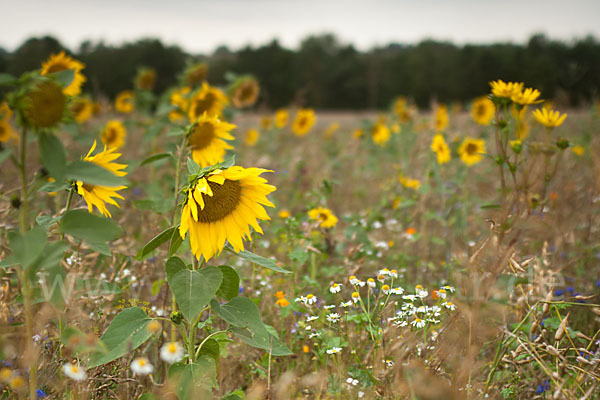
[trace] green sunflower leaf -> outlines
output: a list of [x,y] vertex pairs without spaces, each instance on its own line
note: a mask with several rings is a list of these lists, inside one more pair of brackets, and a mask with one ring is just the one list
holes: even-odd
[[110,219],[98,216],[90,213],[87,210],[80,209],[76,210],[71,210],[65,213],[60,222],[58,230],[62,233],[68,234],[91,243],[102,243],[115,240],[123,234],[123,231],[118,224]]
[[66,170],[66,155],[62,143],[55,135],[42,133],[39,137],[40,151],[40,156],[42,164],[47,170],[52,178],[59,182],[63,181]]
[[243,259],[280,273],[291,273],[291,271],[282,268],[278,266],[274,260],[266,258],[256,254],[249,251],[241,251],[237,254],[231,245],[227,244],[225,247],[226,250],[238,256]]
[[169,240],[171,238],[176,227],[171,227],[164,230],[152,239],[139,251],[135,257],[136,259],[141,260],[143,259],[162,244]]
[[218,268],[210,266],[199,270],[194,270],[184,269],[179,271],[168,280],[169,285],[174,295],[176,301],[187,320],[191,322],[195,320],[204,308],[216,294],[220,287],[223,279],[223,274]]
[[174,383],[176,394],[179,400],[186,400],[205,399],[212,398],[212,392],[211,388],[216,385],[216,367],[214,359],[207,355],[201,355],[194,363],[190,364],[176,363],[170,366],[168,370],[168,377],[169,381]]
[[110,187],[127,186],[129,182],[124,178],[116,175],[110,171],[92,162],[80,160],[71,162],[67,165],[66,174],[66,178],[76,181],[80,180],[85,183]]

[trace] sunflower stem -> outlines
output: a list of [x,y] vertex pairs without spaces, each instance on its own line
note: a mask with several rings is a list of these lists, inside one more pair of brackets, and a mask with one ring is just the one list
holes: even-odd
[[[63,215],[67,213],[69,210],[71,205],[74,192],[74,190],[73,186],[71,186],[69,192],[66,203],[65,208]],[[60,233],[60,239],[62,240],[64,237],[64,233]]]

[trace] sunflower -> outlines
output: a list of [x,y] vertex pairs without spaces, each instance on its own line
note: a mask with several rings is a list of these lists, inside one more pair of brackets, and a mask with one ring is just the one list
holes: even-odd
[[8,120],[0,119],[0,141],[1,143],[5,143],[14,138],[18,137],[17,133],[13,129],[11,125]]
[[400,97],[395,100],[393,107],[394,111],[397,115],[399,118],[406,110],[407,106],[407,102],[406,98],[402,97]]
[[471,114],[474,120],[479,124],[484,125],[488,125],[494,117],[495,109],[494,103],[486,96],[482,96],[475,99],[472,105]]
[[29,124],[37,128],[51,128],[60,122],[64,114],[66,103],[66,99],[62,89],[58,84],[51,80],[39,81],[25,96],[26,105],[24,111],[25,116]]
[[484,140],[480,139],[475,139],[468,137],[464,139],[464,140],[458,149],[458,152],[462,160],[466,165],[470,166],[481,161],[483,159],[483,155],[486,152]]
[[436,131],[436,132],[440,132],[446,128],[449,120],[448,115],[447,107],[444,105],[439,105],[436,111],[434,121],[434,127]]
[[566,113],[561,115],[558,111],[553,110],[546,108],[538,109],[533,112],[535,119],[541,124],[548,128],[552,128],[560,126],[564,121],[568,115]]
[[443,164],[449,162],[451,158],[450,151],[449,147],[448,147],[442,134],[436,134],[433,139],[431,145],[431,149],[435,152],[437,156],[437,160],[438,164]]
[[202,167],[206,167],[214,164],[223,161],[227,149],[233,149],[233,146],[229,145],[225,140],[233,140],[234,138],[229,132],[237,126],[232,124],[222,121],[216,115],[210,116],[205,112],[196,122],[191,132],[188,137],[188,142],[192,150],[192,157],[197,164]]
[[514,92],[511,96],[511,100],[515,103],[520,104],[518,105],[524,106],[528,105],[542,102],[544,100],[540,100],[536,99],[542,94],[536,89],[528,88],[524,90],[519,90],[518,92]]
[[499,98],[510,98],[514,95],[516,95],[522,91],[524,84],[522,83],[509,82],[507,83],[501,80],[496,80],[498,81],[493,81],[489,83],[492,90],[493,95]]
[[258,98],[260,90],[260,87],[257,80],[252,77],[247,77],[241,78],[233,85],[231,92],[232,93],[231,97],[233,105],[237,108],[243,108],[251,106],[255,104]]
[[283,109],[280,109],[275,112],[274,118],[275,126],[279,129],[280,129],[286,126],[288,122],[289,118],[289,114],[287,110]]
[[208,83],[204,82],[199,90],[191,97],[188,113],[189,120],[194,121],[206,112],[210,116],[214,115],[221,116],[223,110],[228,103],[227,96],[220,90],[214,87],[209,86]]
[[292,130],[297,137],[305,136],[315,123],[316,119],[314,111],[311,109],[299,109],[292,126]]
[[105,126],[101,134],[101,140],[104,145],[111,149],[118,149],[124,145],[125,138],[127,134],[126,130],[122,123],[118,120],[109,120]]
[[215,255],[219,255],[225,245],[226,241],[230,243],[235,252],[244,251],[243,239],[251,240],[250,225],[257,233],[263,233],[256,219],[270,220],[263,206],[275,207],[265,196],[276,190],[275,186],[268,184],[266,179],[259,176],[263,173],[273,171],[257,168],[245,168],[237,166],[233,166],[223,170],[216,170],[194,182],[187,191],[187,196],[182,211],[179,232],[183,240],[188,232],[192,251],[198,260],[202,256],[207,261]]
[[172,92],[170,96],[170,104],[176,107],[176,108],[170,111],[168,115],[171,122],[176,122],[184,119],[186,113],[190,102],[189,101],[188,96],[192,88],[186,86],[178,89]]
[[408,178],[400,174],[398,177],[398,181],[403,187],[412,189],[417,190],[420,188],[420,181],[417,179]]
[[13,114],[12,110],[11,110],[6,101],[4,101],[0,103],[0,121],[9,121]]
[[371,137],[373,141],[376,145],[383,146],[389,140],[391,136],[389,128],[383,123],[379,122],[374,125],[371,131]]
[[192,86],[196,86],[200,85],[205,81],[207,74],[207,67],[206,63],[198,63],[192,65],[185,70],[184,75],[184,80],[186,85]]
[[82,85],[86,80],[85,76],[80,72],[85,68],[84,64],[66,55],[64,51],[57,54],[52,54],[48,60],[42,63],[42,75],[47,75],[66,70],[74,70],[74,77],[71,83],[62,90],[65,95],[74,96],[80,94]]
[[[112,204],[118,207],[120,206],[113,198],[125,199],[116,192],[126,188],[126,186],[109,187],[107,186],[87,184],[81,181],[76,181],[77,191],[84,199],[88,206],[88,210],[91,214],[94,206],[98,209],[101,214],[110,218],[111,214],[106,207],[106,203]],[[94,163],[108,170],[114,174],[121,177],[128,173],[122,170],[128,166],[126,165],[113,162],[122,154],[115,153],[116,148],[107,149],[105,146],[103,151],[91,156],[96,147],[96,140],[87,155],[83,160]]]
[[340,126],[338,122],[332,122],[327,128],[324,133],[325,138],[331,138],[336,131],[339,130]]
[[87,98],[83,97],[75,100],[71,103],[70,107],[70,111],[74,119],[80,124],[82,124],[89,120],[93,114],[94,106],[92,102]]
[[143,90],[153,90],[156,80],[156,71],[151,68],[142,67],[138,71],[135,80],[135,84],[136,88]]
[[362,129],[358,128],[352,132],[352,135],[353,139],[359,139],[364,135],[364,131]]
[[134,108],[134,104],[135,96],[133,92],[134,91],[127,90],[120,92],[117,96],[115,100],[115,108],[117,112],[124,113],[131,113]]
[[317,220],[320,227],[325,228],[331,228],[335,226],[338,222],[338,218],[333,214],[331,210],[323,207],[319,207],[309,210],[308,213],[309,217],[313,220]]
[[260,136],[260,132],[258,130],[254,129],[250,129],[246,132],[245,141],[246,145],[253,147],[257,142]]

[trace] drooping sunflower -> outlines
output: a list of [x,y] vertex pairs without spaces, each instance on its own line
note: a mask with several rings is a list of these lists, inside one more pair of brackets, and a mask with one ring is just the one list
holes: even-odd
[[249,107],[255,104],[258,98],[260,91],[260,87],[258,81],[253,77],[243,77],[233,84],[231,91],[231,97],[233,105],[237,108],[242,108]]
[[449,162],[451,158],[450,151],[449,147],[448,147],[442,134],[436,134],[433,139],[431,145],[431,149],[435,152],[437,156],[437,160],[438,164],[443,164]]
[[257,220],[270,220],[263,206],[275,207],[265,196],[276,190],[275,186],[268,184],[266,179],[259,176],[263,173],[273,171],[257,168],[245,168],[237,166],[233,166],[223,170],[215,170],[206,177],[202,177],[190,186],[182,211],[179,230],[180,236],[184,239],[188,230],[192,252],[198,260],[202,255],[207,260],[221,253],[226,241],[230,243],[235,252],[244,251],[243,239],[251,240],[250,225],[257,233],[263,233]]
[[117,96],[115,100],[115,108],[117,112],[124,113],[130,113],[133,111],[134,107],[135,94],[131,90],[127,90],[120,92]]
[[205,81],[207,74],[207,67],[206,63],[197,63],[190,66],[185,70],[184,75],[184,80],[186,85],[192,86],[196,86],[200,85]]
[[486,96],[482,96],[475,99],[472,105],[471,114],[474,120],[479,124],[484,125],[488,125],[494,117],[495,109],[494,103]]
[[510,98],[514,95],[518,94],[522,91],[524,84],[522,83],[509,82],[507,83],[499,79],[500,80],[489,82],[493,95],[499,98]]
[[93,114],[94,110],[94,105],[90,99],[83,97],[75,100],[71,103],[70,107],[70,111],[74,119],[80,124],[82,124],[89,120]]
[[436,110],[434,121],[434,127],[437,133],[442,131],[447,127],[449,119],[448,114],[447,107],[444,105],[439,105],[437,109]]
[[87,80],[81,71],[86,67],[83,63],[72,58],[62,51],[57,54],[52,54],[48,60],[42,63],[42,75],[47,75],[66,70],[74,70],[74,77],[71,83],[63,89],[63,94],[70,96],[75,96],[81,93],[81,86]]
[[143,67],[138,70],[135,80],[135,84],[136,88],[143,90],[152,90],[155,84],[157,75],[156,76],[156,71],[152,68]]
[[51,128],[58,124],[61,120],[65,111],[66,103],[66,99],[62,89],[57,83],[52,80],[45,80],[37,83],[33,88],[29,90],[25,96],[25,100],[24,113],[28,123],[34,127],[39,128]]
[[203,81],[201,88],[191,97],[188,113],[188,118],[192,122],[205,113],[206,113],[210,116],[221,116],[223,110],[228,103],[227,96],[219,89],[211,86],[207,83]]
[[232,124],[222,121],[216,115],[210,116],[205,112],[197,120],[195,125],[188,138],[188,142],[192,150],[192,156],[194,160],[199,166],[206,167],[214,164],[223,161],[227,149],[233,149],[233,146],[229,145],[225,140],[233,140],[234,138],[229,132],[237,127]]
[[123,124],[118,120],[109,120],[105,126],[101,134],[101,139],[102,143],[110,149],[118,149],[124,145],[125,139],[127,132]]
[[[77,191],[84,199],[88,206],[88,211],[92,214],[94,205],[102,215],[110,218],[111,214],[106,207],[106,203],[119,207],[118,203],[113,198],[124,199],[117,191],[128,188],[125,186],[110,187],[106,186],[89,184],[81,181],[76,181]],[[125,176],[128,173],[122,170],[128,166],[126,165],[113,162],[122,155],[116,152],[116,148],[107,149],[105,145],[104,150],[95,155],[91,155],[94,151],[96,147],[96,140],[94,143],[86,156],[83,160],[94,163],[108,170],[119,177]]]
[[246,133],[245,139],[244,140],[246,145],[253,147],[257,142],[260,137],[260,132],[256,129],[251,128],[253,129],[249,129]]
[[485,141],[481,139],[477,139],[466,137],[463,141],[458,149],[458,152],[462,160],[466,165],[470,166],[481,161],[483,158],[483,156],[486,152],[485,145]]
[[566,113],[561,115],[559,111],[552,110],[545,107],[541,109],[534,110],[533,114],[536,120],[541,124],[548,128],[552,128],[560,126],[564,121],[568,115]]
[[305,136],[313,126],[316,120],[315,114],[312,109],[299,109],[292,126],[292,130],[297,137]]
[[283,109],[278,109],[275,113],[274,118],[275,126],[279,129],[280,129],[286,126],[288,122],[289,118],[289,114],[287,110]]
[[389,129],[383,122],[377,122],[373,127],[371,131],[371,137],[373,141],[376,145],[383,146],[390,140],[391,134]]
[[338,218],[334,215],[330,209],[322,207],[317,207],[308,211],[308,214],[311,219],[318,221],[320,227],[325,228],[331,228],[335,226],[338,222]]

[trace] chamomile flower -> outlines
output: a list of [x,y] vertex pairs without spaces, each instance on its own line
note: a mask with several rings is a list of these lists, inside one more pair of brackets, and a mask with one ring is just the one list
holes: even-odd
[[393,294],[398,295],[402,295],[404,291],[404,289],[400,287],[396,287],[398,288],[394,288],[390,289],[390,293]]
[[310,322],[318,319],[320,317],[318,316],[310,316],[306,318],[306,322]]
[[426,324],[426,320],[425,322],[424,320],[419,318],[415,318],[411,323],[412,326],[421,329],[419,328],[424,328]]
[[390,270],[386,268],[384,268],[378,271],[378,275],[389,276],[390,274]]
[[446,308],[451,310],[452,311],[456,310],[456,305],[454,303],[445,301],[447,302],[443,302],[442,305],[443,306]]
[[382,283],[383,282],[385,281],[385,275],[381,274],[377,275],[377,280]]
[[440,289],[438,290],[433,292],[434,294],[434,298],[436,297],[442,299],[446,299],[447,296],[446,291],[445,289]]
[[340,353],[342,349],[339,347],[333,347],[330,349],[326,350],[326,353],[331,355],[334,354]]
[[339,293],[341,291],[341,287],[342,285],[337,283],[333,283],[330,287],[329,290],[332,294]]
[[361,282],[354,276],[350,276],[349,279],[350,284],[355,285],[359,283],[357,282]]
[[428,296],[428,292],[425,290],[424,289],[422,285],[417,285],[415,288],[416,296],[420,298],[425,298]]
[[455,292],[455,288],[451,286],[447,285],[445,286],[443,286],[442,289],[446,289],[444,290],[451,292],[449,293],[453,293]]
[[[405,300],[411,301],[411,302],[416,300],[418,297],[415,295],[409,294],[411,295],[405,295],[401,297]],[[409,303],[404,303],[407,304],[411,304]]]
[[340,306],[344,308],[351,307],[353,305],[353,301],[349,301],[345,302],[341,302],[340,305]]
[[312,338],[320,336],[322,334],[319,332],[314,332],[308,335],[309,339],[313,339]]
[[130,366],[134,374],[141,375],[147,375],[152,373],[154,369],[153,365],[150,362],[147,357],[136,357],[132,362]]
[[382,361],[386,364],[387,367],[392,367],[394,366],[394,362],[393,361],[389,359],[386,359]]
[[353,377],[348,377],[346,381],[349,385],[355,386],[360,382],[356,379],[351,378]]
[[351,296],[352,297],[352,301],[355,303],[357,303],[360,299],[360,294],[357,292],[353,292]]
[[390,293],[390,289],[389,285],[386,284],[382,286],[382,292],[387,295],[388,294]]
[[336,307],[335,305],[326,305],[322,307],[326,310],[332,309]]
[[372,278],[368,278],[367,281],[367,285],[371,288],[375,288],[376,286],[375,280]]
[[64,373],[67,377],[76,381],[82,381],[86,379],[86,373],[84,369],[80,366],[68,362],[64,364],[62,368]]
[[395,279],[398,278],[398,274],[396,270],[395,269],[391,269],[393,270],[390,270],[390,276]]
[[168,342],[163,345],[160,350],[160,356],[162,360],[170,364],[181,361],[184,355],[184,350],[182,346],[179,342]]
[[306,297],[306,304],[311,305],[316,303],[318,299],[317,298],[317,297],[312,294],[308,294]]
[[339,321],[340,317],[341,316],[337,313],[330,313],[332,314],[328,314],[326,318],[328,322],[333,323],[335,323]]

